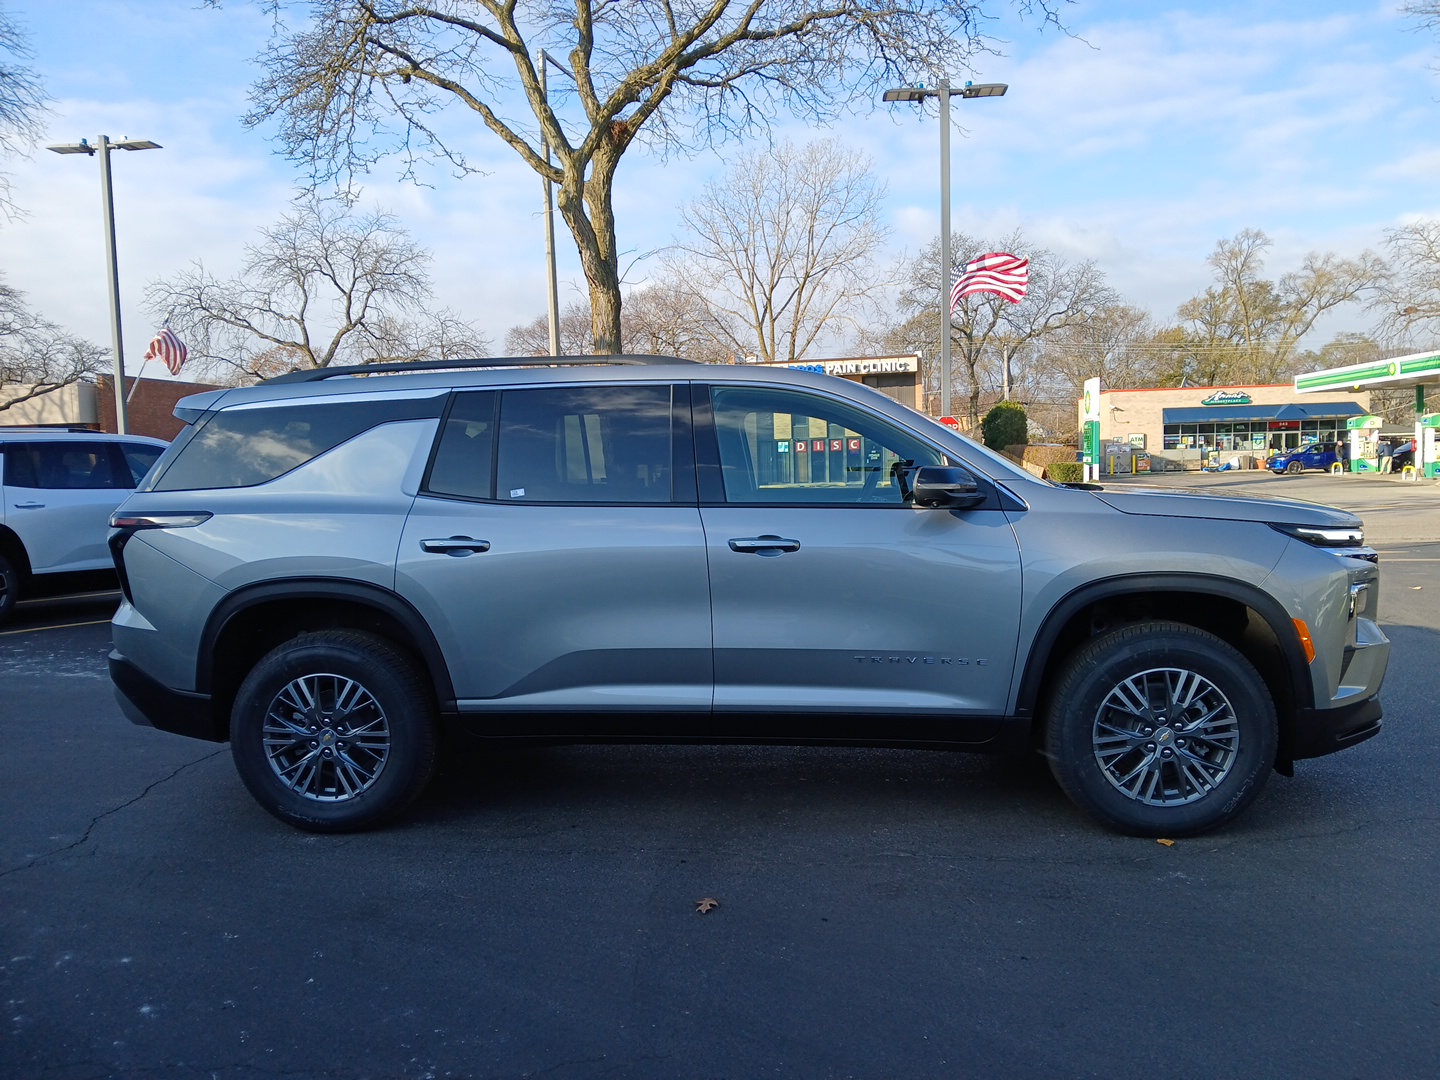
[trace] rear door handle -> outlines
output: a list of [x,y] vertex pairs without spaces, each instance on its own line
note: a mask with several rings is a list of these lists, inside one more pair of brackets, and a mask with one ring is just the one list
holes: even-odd
[[728,543],[731,550],[738,552],[753,553],[767,557],[774,557],[786,552],[798,551],[801,545],[799,541],[770,534],[765,534],[757,537],[729,539]]
[[420,546],[422,550],[429,553],[442,553],[457,557],[463,557],[473,553],[482,553],[489,550],[491,544],[487,541],[474,539],[466,536],[454,536],[447,538],[421,539]]

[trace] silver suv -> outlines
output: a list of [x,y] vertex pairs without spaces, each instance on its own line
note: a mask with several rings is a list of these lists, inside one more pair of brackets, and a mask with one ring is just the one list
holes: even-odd
[[109,517],[158,458],[166,445],[162,440],[73,429],[0,427],[0,623],[7,619],[22,594],[43,587],[58,588],[69,576],[101,571],[109,576],[113,564],[106,544]]
[[347,831],[394,816],[424,789],[447,734],[497,740],[868,744],[979,750],[1040,748],[1069,797],[1100,822],[1135,835],[1188,836],[1229,821],[1258,794],[1269,773],[1374,736],[1389,644],[1377,625],[1378,564],[1352,514],[1304,503],[1050,484],[865,386],[802,371],[695,365],[667,358],[612,357],[395,365],[302,373],[182,400],[176,414],[189,425],[112,520],[111,546],[124,588],[109,665],[122,707],[133,721],[230,745],[239,775],[265,810],[305,830]]

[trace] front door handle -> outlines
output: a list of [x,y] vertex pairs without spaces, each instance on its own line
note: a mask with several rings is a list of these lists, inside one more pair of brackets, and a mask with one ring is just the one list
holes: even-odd
[[786,552],[798,551],[801,545],[799,541],[770,534],[765,534],[757,537],[729,539],[728,543],[731,550],[738,552],[754,553],[766,557],[774,557]]
[[489,550],[491,544],[487,541],[474,539],[466,536],[453,536],[448,538],[421,539],[420,548],[427,553],[442,553],[457,557],[463,557],[473,553],[482,553]]
[[25,503],[19,503],[13,504],[16,509],[35,509],[44,508],[46,504],[35,502],[29,502]]

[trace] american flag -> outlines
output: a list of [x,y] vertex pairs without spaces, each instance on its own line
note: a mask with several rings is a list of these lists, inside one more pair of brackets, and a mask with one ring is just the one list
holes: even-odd
[[1008,253],[989,253],[970,261],[958,275],[951,292],[951,313],[955,310],[963,296],[984,292],[996,293],[1011,303],[1018,303],[1025,294],[1028,282],[1029,261]]
[[144,356],[146,362],[157,359],[162,360],[172,376],[178,375],[188,356],[188,348],[168,326],[161,329],[152,340]]

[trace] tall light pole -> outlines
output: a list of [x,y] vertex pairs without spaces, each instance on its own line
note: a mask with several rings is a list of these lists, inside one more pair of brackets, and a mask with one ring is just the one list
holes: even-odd
[[[557,273],[553,218],[554,214],[551,182],[547,175],[543,181],[546,248],[549,343],[550,355],[559,356],[559,326]],[[539,64],[538,78],[542,98],[548,109],[547,67],[552,64],[560,71],[574,79],[574,73],[541,49],[538,54]],[[541,137],[546,166],[550,164],[550,147],[548,138],[543,134],[543,125]]]
[[120,300],[118,282],[118,268],[110,160],[110,151],[117,149],[130,151],[162,148],[159,144],[148,140],[125,140],[113,143],[102,134],[96,147],[83,140],[76,144],[51,145],[47,149],[60,154],[83,154],[100,157],[101,184],[112,324],[113,361],[117,429],[120,434],[128,433],[128,421],[123,381],[124,365]]
[[940,105],[941,264],[940,299],[941,321],[941,416],[951,415],[951,387],[952,383],[950,278],[951,268],[950,239],[950,136],[949,99],[953,96],[965,98],[1003,97],[1009,84],[992,83],[980,84],[967,83],[962,87],[952,89],[947,79],[942,79],[937,87],[903,87],[885,91],[882,99],[886,102],[902,101],[921,102],[930,97],[938,97]]

